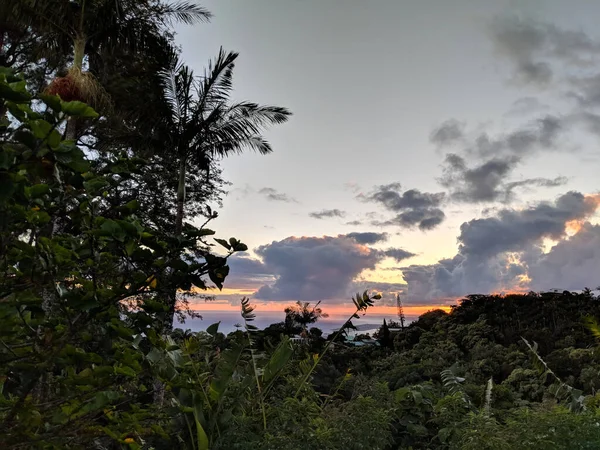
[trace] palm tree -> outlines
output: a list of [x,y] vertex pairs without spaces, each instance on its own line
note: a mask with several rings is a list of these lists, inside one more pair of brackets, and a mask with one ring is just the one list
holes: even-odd
[[177,196],[175,230],[178,235],[182,230],[186,197],[186,183],[190,174],[208,173],[211,162],[217,159],[248,150],[256,151],[262,154],[272,153],[272,147],[261,135],[269,126],[286,122],[291,114],[286,108],[272,106],[263,106],[249,102],[231,102],[233,67],[238,54],[221,49],[216,59],[210,62],[202,78],[197,78],[188,67],[175,60],[169,70],[164,71],[161,75],[164,88],[164,95],[170,111],[165,117],[158,134],[170,158],[174,158],[177,164]]
[[305,302],[297,301],[295,305],[287,307],[284,311],[286,315],[285,323],[295,324],[301,327],[304,333],[306,333],[307,327],[310,324],[316,323],[319,319],[328,317],[328,314],[324,312],[319,306],[321,302],[318,302],[312,307],[309,302]]

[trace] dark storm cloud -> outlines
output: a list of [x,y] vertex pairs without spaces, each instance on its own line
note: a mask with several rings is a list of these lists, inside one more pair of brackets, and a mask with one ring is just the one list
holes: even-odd
[[514,192],[517,188],[538,187],[553,187],[564,185],[568,180],[562,176],[553,179],[539,178],[534,178],[510,182],[505,181],[520,161],[518,157],[500,158],[493,158],[469,169],[464,158],[456,154],[447,154],[445,162],[443,175],[439,180],[441,185],[448,188],[452,200],[467,203],[492,202],[496,201],[507,203],[514,199]]
[[509,251],[517,251],[527,244],[535,242],[544,237],[558,239],[564,236],[565,223],[572,220],[577,220],[590,216],[596,209],[596,203],[586,198],[583,194],[576,192],[569,192],[559,197],[554,204],[545,202],[523,210],[502,209],[496,217],[476,219],[463,223],[458,239],[460,253],[464,255],[472,255],[487,256]]
[[584,33],[580,31],[563,30],[550,24],[524,20],[514,17],[497,19],[491,26],[491,37],[498,51],[512,63],[513,67],[515,80],[523,83],[541,85],[548,85],[555,77],[555,64],[560,63],[575,66],[588,66],[600,52],[600,45]]
[[400,248],[375,249],[368,247],[364,243],[380,243],[387,239],[386,233],[370,233],[366,232],[347,235],[316,237],[291,237],[258,247],[255,251],[262,261],[245,256],[230,258],[231,273],[227,287],[251,287],[258,289],[254,297],[263,300],[299,300],[314,301],[328,299],[343,301],[353,294],[353,284],[358,275],[366,269],[373,269],[386,258],[392,258],[398,262],[411,258],[414,254]]
[[261,287],[255,295],[255,298],[267,300],[304,300],[311,301],[327,299],[345,299],[349,285],[356,276],[366,269],[373,269],[383,258],[381,251],[372,249],[357,243],[355,239],[343,235],[336,237],[291,237],[258,247],[255,252],[263,259],[265,267],[276,276],[276,282]]
[[565,237],[565,223],[575,220],[584,220],[592,215],[597,208],[598,198],[590,196],[587,197],[577,192],[570,192],[561,196],[553,203],[543,202],[522,210],[502,209],[493,217],[472,220],[463,224],[460,229],[458,254],[452,258],[444,259],[433,265],[413,265],[402,269],[403,276],[408,284],[407,291],[410,299],[428,299],[453,298],[471,293],[487,293],[509,288],[526,287],[527,261],[540,254],[539,246],[544,238],[559,240]]
[[298,203],[298,201],[284,193],[279,192],[275,189],[269,187],[265,187],[257,191],[261,194],[264,195],[267,200],[273,201],[277,201],[289,203]]
[[362,244],[370,245],[378,243],[387,241],[389,236],[387,233],[369,232],[353,232],[345,235],[348,237],[354,239],[357,243]]
[[361,195],[358,197],[364,201],[378,203],[385,207],[389,211],[398,213],[394,218],[387,220],[373,220],[371,223],[376,226],[397,226],[405,228],[417,227],[422,230],[429,230],[434,228],[443,222],[445,214],[439,207],[443,202],[445,198],[445,193],[427,193],[414,189],[401,192],[401,186],[398,182],[390,184],[377,186],[372,193],[367,196]]
[[309,213],[309,216],[316,219],[331,218],[336,217],[341,218],[345,217],[346,213],[347,212],[337,209],[325,209],[323,210]]
[[430,141],[439,146],[445,146],[454,144],[461,141],[464,136],[464,124],[454,119],[449,119],[433,130],[430,135]]

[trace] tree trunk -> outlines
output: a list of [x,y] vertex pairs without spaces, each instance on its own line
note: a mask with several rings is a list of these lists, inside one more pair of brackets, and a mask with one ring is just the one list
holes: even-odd
[[[175,231],[176,235],[180,235],[182,231],[186,191],[185,192],[186,169],[186,162],[185,158],[182,158],[179,168],[179,178],[177,194],[177,207],[175,227]],[[168,332],[172,331],[173,327],[176,303],[177,299],[177,287],[168,290],[167,294],[168,309],[166,318],[163,322],[164,332],[168,333]]]
[[185,199],[186,193],[185,189],[186,167],[186,162],[183,158],[180,164],[179,173],[179,178],[177,194],[177,210],[176,217],[175,232],[177,235],[181,234],[183,225],[183,220]]

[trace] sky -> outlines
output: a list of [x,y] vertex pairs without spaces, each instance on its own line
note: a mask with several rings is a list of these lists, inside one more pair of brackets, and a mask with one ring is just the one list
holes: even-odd
[[520,1],[498,0],[411,1],[391,0],[206,0],[201,3],[215,15],[210,23],[177,27],[177,39],[186,62],[199,76],[221,46],[240,53],[234,73],[234,99],[288,107],[294,114],[288,122],[264,133],[275,150],[271,155],[244,154],[223,160],[224,177],[232,184],[212,228],[222,237],[234,236],[248,245],[249,251],[230,260],[231,272],[215,304],[198,303],[199,311],[237,309],[241,295],[251,296],[259,311],[281,311],[291,301],[321,302],[324,310],[338,314],[351,308],[350,295],[366,289],[383,293],[378,313],[393,315],[394,296],[399,293],[410,315],[448,306],[467,294],[594,288],[600,285],[600,240],[598,183],[600,126],[600,35],[595,18],[600,16],[600,3],[587,1],[537,0]]

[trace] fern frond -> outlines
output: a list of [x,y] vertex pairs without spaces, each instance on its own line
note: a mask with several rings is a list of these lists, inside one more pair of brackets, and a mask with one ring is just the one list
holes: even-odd
[[566,401],[570,400],[569,409],[574,412],[580,412],[585,410],[584,400],[585,398],[580,390],[576,389],[562,381],[552,370],[542,358],[537,351],[537,342],[531,345],[525,338],[521,338],[527,346],[534,357],[534,363],[540,373],[545,379],[549,376],[553,379],[553,383],[549,388],[549,392],[559,401]]
[[465,392],[461,383],[465,381],[465,379],[457,376],[454,372],[455,369],[454,366],[447,369],[443,370],[440,374],[445,388],[448,389],[449,393],[452,394],[460,393],[465,403],[469,408],[473,408],[472,402],[469,396]]
[[485,395],[484,412],[485,416],[489,418],[491,409],[492,397],[493,383],[493,379],[491,376],[487,384]]

